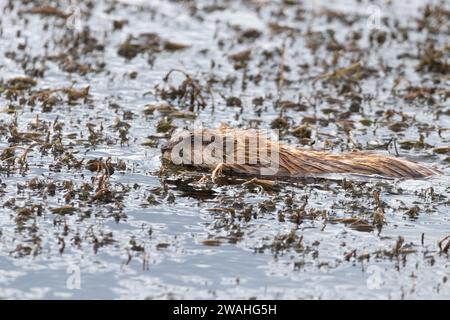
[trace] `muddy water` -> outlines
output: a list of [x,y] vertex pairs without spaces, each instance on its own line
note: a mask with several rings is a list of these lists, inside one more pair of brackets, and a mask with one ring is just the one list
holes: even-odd
[[[198,298],[355,299],[378,298],[405,299],[450,297],[448,244],[450,232],[449,199],[449,50],[448,4],[430,0],[428,10],[423,1],[390,4],[349,1],[273,2],[108,1],[52,3],[62,14],[71,10],[76,13],[67,19],[42,9],[43,2],[33,1],[26,5],[1,0],[0,51],[0,298],[112,298],[133,299]],[[243,187],[241,176],[231,182],[196,184],[203,173],[184,171],[160,171],[160,148],[170,133],[166,120],[175,128],[193,127],[194,123],[214,127],[222,123],[240,127],[279,128],[282,141],[301,147],[335,151],[368,150],[410,158],[440,170],[444,174],[425,180],[386,180],[373,177],[331,176],[278,182],[280,190]],[[384,223],[376,223],[376,210],[384,211]],[[15,78],[21,75],[35,81],[31,86]],[[358,61],[363,66],[355,71],[344,70]],[[170,103],[175,110],[161,110],[162,103]],[[97,159],[97,164],[89,166],[87,161]],[[164,81],[169,70],[176,70]]]

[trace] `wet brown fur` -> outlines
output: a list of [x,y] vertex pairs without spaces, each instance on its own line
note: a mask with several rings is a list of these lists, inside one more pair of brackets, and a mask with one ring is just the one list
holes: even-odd
[[[400,158],[369,152],[352,152],[340,154],[336,154],[320,151],[297,149],[282,143],[263,138],[263,146],[269,148],[273,147],[279,150],[279,158],[274,162],[266,153],[260,154],[261,142],[256,149],[258,162],[253,164],[248,162],[250,154],[248,146],[248,139],[259,134],[256,130],[221,128],[217,129],[204,129],[197,132],[192,131],[184,133],[184,137],[190,136],[192,138],[196,136],[201,139],[202,135],[211,136],[221,139],[228,137],[234,140],[234,147],[235,155],[225,151],[223,158],[212,157],[202,150],[202,164],[192,165],[197,168],[213,170],[213,178],[218,174],[225,171],[246,175],[259,175],[261,167],[266,167],[269,161],[279,169],[270,175],[277,177],[290,176],[300,176],[317,175],[331,173],[345,173],[371,175],[400,178],[423,178],[439,173],[420,164]],[[163,159],[171,162],[170,153],[175,144],[180,140],[180,136],[174,136],[163,150]],[[244,151],[240,148],[245,148],[245,162],[240,164],[236,163],[236,150]],[[207,139],[206,143],[211,142]]]

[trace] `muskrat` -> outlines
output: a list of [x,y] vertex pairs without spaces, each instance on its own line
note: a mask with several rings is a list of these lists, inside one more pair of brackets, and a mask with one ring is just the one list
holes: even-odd
[[333,173],[339,173],[373,175],[395,178],[424,178],[438,173],[438,171],[428,168],[421,164],[391,156],[383,155],[371,152],[351,152],[339,154],[335,154],[323,151],[318,151],[295,148],[278,141],[274,141],[259,131],[252,129],[233,129],[226,127],[221,127],[217,129],[200,129],[181,132],[173,135],[166,145],[162,149],[162,159],[172,164],[192,167],[204,170],[212,170],[212,181],[222,172],[229,172],[243,175],[277,177],[300,177]]

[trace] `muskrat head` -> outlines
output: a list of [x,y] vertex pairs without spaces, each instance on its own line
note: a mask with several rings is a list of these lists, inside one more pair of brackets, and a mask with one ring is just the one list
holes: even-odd
[[169,141],[161,148],[163,161],[171,164],[178,165],[200,167],[213,167],[222,162],[223,162],[223,156],[219,150],[222,151],[223,147],[217,143],[224,135],[215,130],[201,129],[197,130],[186,130],[173,134]]
[[162,148],[162,155],[163,161],[175,165],[203,168],[214,168],[220,164],[224,164],[235,169],[240,168],[258,167],[278,164],[278,143],[271,142],[267,134],[261,132],[253,129],[236,129],[221,128],[217,129],[200,129],[188,130],[175,133],[166,144]]

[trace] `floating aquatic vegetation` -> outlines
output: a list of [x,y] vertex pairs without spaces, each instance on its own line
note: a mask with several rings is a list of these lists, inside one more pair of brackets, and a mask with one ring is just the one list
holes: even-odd
[[[446,3],[430,4],[385,2],[378,28],[369,28],[366,3],[328,4],[316,8],[297,1],[229,3],[221,0],[210,3],[202,1],[170,1],[160,6],[119,1],[78,1],[75,8],[67,3],[5,2],[0,27],[0,58],[0,210],[0,255],[6,275],[2,298],[23,298],[37,294],[44,298],[78,297],[149,298],[354,298],[357,291],[361,298],[445,298],[449,293],[448,282],[443,276],[448,268],[449,239],[447,234],[449,142],[448,117],[448,7]],[[243,129],[280,129],[280,140],[299,149],[315,149],[330,153],[364,151],[411,159],[443,173],[428,179],[405,180],[368,176],[333,175],[274,179],[236,175],[216,176],[214,183],[209,173],[161,164],[161,148],[174,130],[191,129],[195,122],[209,128],[223,124]],[[81,268],[82,290],[65,290],[68,264]],[[9,278],[10,264],[39,290],[21,292],[23,277]],[[373,270],[382,265],[380,288],[368,290]],[[183,290],[174,285],[170,271],[176,270],[177,282],[183,283]],[[272,280],[264,291],[258,286],[270,276]]]

